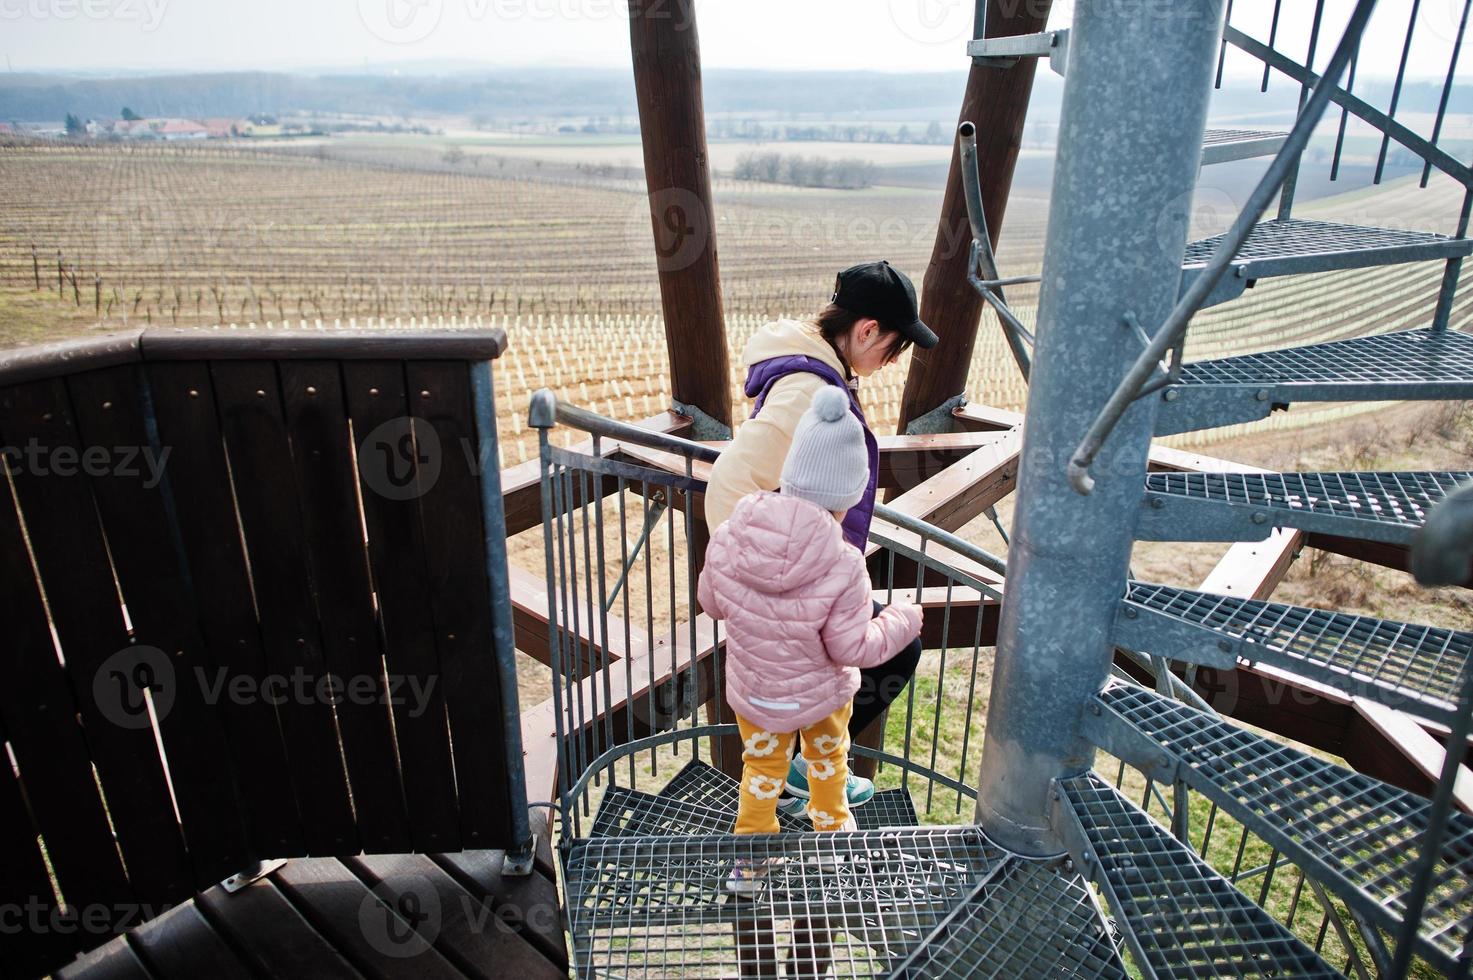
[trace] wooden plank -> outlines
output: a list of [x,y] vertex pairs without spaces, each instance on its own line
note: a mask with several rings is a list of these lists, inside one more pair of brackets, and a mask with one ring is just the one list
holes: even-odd
[[[1389,768],[1403,774],[1403,780],[1390,780],[1404,787],[1409,780],[1419,784],[1415,791],[1430,798],[1439,780],[1446,755],[1444,743],[1431,735],[1408,714],[1356,696],[1353,700],[1353,708],[1361,719],[1383,737],[1388,757],[1382,765],[1374,765],[1364,759],[1350,760],[1357,770],[1387,779],[1380,771]],[[1466,813],[1473,813],[1473,772],[1465,765],[1459,765],[1454,784],[1453,797],[1455,804]],[[1349,741],[1364,744],[1373,740],[1353,738]],[[1408,761],[1415,774],[1406,774]]]
[[[75,424],[62,380],[49,380],[19,386],[0,392],[0,429],[5,445],[40,447],[33,461],[12,468],[12,479],[74,695],[77,699],[91,754],[102,781],[108,810],[137,901],[165,904],[191,893],[193,880],[137,673],[112,658],[130,646],[106,545],[82,461]],[[56,657],[50,645],[39,645],[28,654],[45,659]]]
[[90,952],[55,972],[57,980],[150,980],[150,975],[124,937],[119,937]]
[[[25,682],[0,684],[0,725],[25,782],[28,805],[44,835],[50,862],[62,890],[115,910],[131,900],[132,895],[94,777],[91,757],[78,717],[78,706],[54,650],[49,624],[10,493],[0,494],[0,622],[6,623],[7,641],[0,645],[0,675]],[[23,854],[33,851],[35,832],[28,820],[18,825],[25,833],[0,835],[0,846],[21,846]],[[31,887],[17,864],[15,873],[0,874],[5,890]],[[42,867],[40,879],[49,902],[52,892]],[[7,894],[0,902],[9,902],[30,897]],[[9,781],[12,772],[7,765],[4,778]]]
[[244,959],[253,973],[273,977],[298,976],[324,980],[357,980],[362,976],[301,914],[268,879],[262,879],[231,895],[218,886],[201,894],[196,900],[199,909],[216,931],[226,938]]
[[[367,528],[372,572],[378,596],[380,622],[386,641],[386,664],[391,683],[398,683],[403,694],[394,706],[394,717],[415,850],[452,850],[461,848],[458,809],[445,710],[444,676],[438,658],[417,489],[419,443],[412,441],[403,365],[392,362],[352,362],[343,365],[347,402],[357,441],[362,504]],[[435,465],[443,453],[430,450],[422,458]]]
[[248,849],[218,698],[208,705],[206,684],[200,682],[211,667],[198,629],[195,597],[189,587],[165,473],[166,459],[152,438],[144,412],[147,396],[139,369],[131,365],[71,376],[67,382],[81,443],[117,454],[115,461],[92,474],[91,484],[135,645],[157,650],[163,664],[172,666],[172,678],[154,692],[153,710],[162,738],[174,797],[180,816],[197,887],[207,887],[250,863],[256,857]]
[[[547,591],[543,578],[512,564],[509,568],[510,589],[516,635],[517,649],[550,667]],[[581,620],[579,624],[579,647],[585,654],[573,667],[580,678],[587,675],[595,663],[605,660],[613,663],[649,650],[649,641],[644,631],[611,613],[608,617],[608,641],[606,646],[600,642],[599,631],[603,625],[590,632]],[[570,622],[563,628],[571,635],[573,626]],[[564,650],[565,664],[569,653]]]
[[[70,958],[77,949],[82,938],[74,931],[43,927],[59,917],[59,908],[38,845],[38,839],[11,765],[0,765],[0,904],[4,917],[0,921],[0,975],[31,976],[44,973]],[[0,738],[9,734],[0,728]]]
[[340,369],[337,361],[282,362],[280,370],[286,424],[292,450],[293,470],[299,490],[316,617],[321,626],[324,657],[329,670],[343,683],[336,713],[361,839],[366,849],[382,851],[410,850],[413,844],[398,769],[393,763],[396,751],[365,540],[358,501],[357,480]]
[[390,891],[376,888],[372,891],[346,864],[334,858],[294,859],[273,873],[271,881],[321,935],[366,975],[383,980],[459,980],[461,973],[431,945],[446,911],[427,902],[419,905],[417,892],[402,900]]
[[427,424],[441,450],[437,478],[422,482],[418,501],[424,535],[427,580],[453,752],[462,848],[515,847],[510,817],[512,802],[508,783],[506,723],[501,678],[493,642],[493,608],[481,497],[478,431],[474,421],[469,366],[465,363],[417,361],[405,365],[412,414]]
[[317,695],[317,682],[328,673],[311,593],[300,501],[292,474],[292,462],[275,366],[268,362],[234,361],[216,363],[211,366],[222,429],[236,489],[236,500],[247,553],[269,675],[257,695],[275,702],[288,751],[288,777],[301,813],[304,840],[309,854],[328,854],[352,852],[359,848],[331,705]]
[[[420,928],[420,933],[468,976],[489,980],[510,976],[539,980],[567,977],[567,967],[553,964],[542,951],[519,933],[518,926],[526,921],[526,911],[510,902],[496,904],[468,891],[429,857],[422,855],[363,856],[350,862],[365,879],[374,882],[374,893],[396,908],[408,905],[435,911],[435,917]],[[555,925],[560,921],[553,892],[554,905],[549,915]]]
[[429,357],[469,360],[490,360],[499,357],[507,345],[505,330],[497,326],[376,329],[335,328],[331,329],[215,326],[211,327],[156,327],[143,331],[140,342],[145,360],[293,359],[371,359]]
[[14,347],[0,352],[0,384],[9,385],[61,376],[79,371],[136,362],[140,359],[139,342],[140,330],[131,330],[63,341]]
[[[541,867],[530,876],[508,876],[504,874],[504,853],[493,849],[434,855],[434,861],[465,889],[497,913],[498,921],[526,940],[537,952],[566,974],[568,963],[560,901],[554,877]],[[539,841],[546,841],[545,835],[539,835]]]
[[130,933],[129,940],[150,973],[161,980],[193,980],[200,977],[209,977],[213,980],[249,980],[251,974],[236,954],[200,913],[192,900],[178,906],[139,926]]
[[[171,452],[166,471],[209,660],[214,671],[209,681],[227,691],[239,681],[250,691],[260,691],[269,675],[219,421],[213,382],[205,363],[150,364],[147,369],[160,442]],[[289,764],[276,709],[262,697],[225,697],[221,706],[252,845],[258,855],[280,857],[306,853],[304,834],[294,794],[284,791]]]

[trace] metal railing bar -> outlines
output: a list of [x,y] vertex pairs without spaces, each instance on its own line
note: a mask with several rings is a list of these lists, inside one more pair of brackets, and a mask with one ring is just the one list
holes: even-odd
[[[602,493],[601,478],[593,480],[593,486],[599,491],[595,497],[594,507],[596,522],[600,629],[599,638],[601,650],[605,711],[605,735],[610,745],[614,740],[613,715],[611,707],[613,701],[611,680],[608,617],[610,605],[607,595],[604,513],[604,498]],[[601,436],[593,436],[594,456],[599,456]],[[624,660],[628,660],[629,647],[626,641]],[[620,527],[620,541],[624,540],[623,531]]]
[[[1288,220],[1291,216],[1302,159],[1300,156],[1287,176],[1280,193],[1278,216],[1278,220]],[[1313,71],[1319,36],[1323,19],[1324,0],[1316,0],[1305,64],[1306,68]],[[1301,84],[1297,110],[1302,111],[1309,94],[1310,87],[1306,79]],[[1265,64],[1265,78],[1269,69]]]
[[1088,471],[1105,440],[1157,366],[1206,299],[1252,231],[1272,196],[1277,192],[1295,158],[1301,153],[1336,89],[1333,82],[1341,76],[1375,6],[1375,0],[1359,0],[1326,71],[1324,83],[1319,85],[1231,228],[1224,234],[1214,254],[1152,338],[1151,346],[1138,357],[1084,437],[1067,467],[1070,484],[1081,494],[1091,493],[1094,482]]
[[[1226,37],[1222,36],[1219,42],[1219,53],[1214,84],[1214,89],[1221,89],[1223,76],[1227,43]],[[1224,17],[1224,26],[1232,20],[1233,0],[1227,0],[1226,9]]]
[[[609,600],[611,604],[621,593],[629,572],[637,561],[651,533],[662,515],[665,505],[664,497],[660,495],[657,499],[652,517],[647,516],[641,531],[631,552],[627,541],[621,533],[621,573],[614,585]],[[627,477],[621,473],[618,477],[620,496],[620,510],[621,532],[625,519],[623,494]],[[625,592],[624,603],[627,618],[628,597]]]
[[[1420,6],[1420,0],[1412,0],[1407,29],[1395,79],[1387,114],[1388,118],[1394,118],[1399,102]],[[1382,177],[1389,144],[1389,136],[1383,132],[1372,183],[1379,184]]]
[[1420,922],[1430,893],[1444,838],[1450,825],[1454,788],[1460,771],[1464,748],[1473,729],[1473,665],[1464,670],[1458,702],[1458,712],[1444,745],[1445,749],[1440,777],[1434,792],[1426,830],[1422,836],[1412,888],[1406,900],[1404,917],[1396,938],[1396,948],[1389,975],[1394,978],[1404,977],[1411,965]]
[[[1342,102],[1335,146],[1333,154],[1329,177],[1332,182],[1337,180],[1347,126],[1349,111],[1347,105]],[[1353,92],[1358,64],[1358,54],[1352,56],[1344,89],[1348,96]]]
[[707,462],[714,462],[719,456],[718,450],[695,441],[646,429],[600,415],[594,412],[560,401],[550,389],[543,388],[532,394],[532,407],[529,413],[529,424],[536,427],[551,426],[560,423],[589,433],[602,435],[618,441],[631,443],[687,456]]
[[[1473,170],[1406,126],[1392,119],[1380,110],[1338,86],[1320,86],[1315,89],[1329,88],[1329,99],[1375,128],[1389,134],[1391,138],[1466,186],[1473,186]],[[1266,48],[1263,43],[1229,26],[1224,33],[1235,46],[1255,57],[1270,60],[1273,66],[1296,81],[1307,80],[1312,87],[1323,78],[1335,77],[1328,68],[1324,76],[1318,76],[1279,52]]]
[[881,504],[875,504],[874,517],[930,540],[977,563],[1002,576],[1006,576],[1006,564],[1005,560],[970,542],[966,541],[952,533],[897,510]]
[[[615,588],[616,596],[622,587],[633,564],[637,559],[637,553],[631,559],[627,540],[626,477],[620,476],[617,482],[621,556],[621,573]],[[622,620],[624,627],[625,651],[631,650],[631,637],[629,592],[624,590],[622,596]],[[626,655],[623,659],[625,671],[625,695],[634,690],[632,658]],[[634,739],[633,713],[629,706],[625,709],[626,727],[626,742]],[[630,785],[634,783],[636,776],[634,758],[630,756]]]
[[[1268,47],[1273,48],[1276,41],[1281,12],[1281,0],[1275,0],[1273,8],[1268,43]],[[1261,93],[1266,93],[1268,89],[1271,67],[1265,62],[1260,89]]]
[[[1456,33],[1450,57],[1447,73],[1442,90],[1431,136],[1431,142],[1435,147],[1439,142],[1457,66],[1473,0],[1465,0],[1462,13]],[[1425,160],[1419,186],[1423,188],[1427,186],[1431,170],[1431,163]]]
[[[697,678],[697,661],[698,639],[696,626],[697,604],[696,562],[691,494],[684,494],[683,511],[686,552],[687,605],[690,647],[689,678]],[[700,707],[698,697],[691,699],[691,716],[692,728],[697,726]],[[685,475],[687,480],[693,480],[692,461],[688,456],[685,462]],[[699,741],[693,741],[692,754],[693,759],[700,759]],[[672,559],[674,550],[672,541]]]
[[1005,338],[1022,375],[1027,380],[1031,370],[1031,358],[1022,339],[1027,332],[1008,307],[1000,285],[988,286],[983,282],[1001,283],[1002,278],[999,274],[988,231],[982,198],[975,124],[965,120],[958,127],[960,164],[965,201],[973,240],[968,265],[968,282],[996,310],[1003,324]]

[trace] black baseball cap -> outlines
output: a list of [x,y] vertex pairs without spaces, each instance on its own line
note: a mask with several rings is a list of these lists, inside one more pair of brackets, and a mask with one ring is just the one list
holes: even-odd
[[831,302],[852,313],[876,319],[885,329],[897,331],[919,348],[930,349],[938,343],[938,336],[920,319],[915,289],[909,277],[883,260],[856,265],[839,272]]

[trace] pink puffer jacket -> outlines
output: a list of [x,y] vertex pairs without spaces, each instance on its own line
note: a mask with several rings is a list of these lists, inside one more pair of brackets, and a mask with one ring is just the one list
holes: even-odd
[[888,661],[920,633],[921,624],[914,606],[889,606],[872,618],[871,588],[861,553],[843,540],[841,525],[818,504],[763,490],[742,497],[729,519],[712,534],[698,588],[698,598],[705,613],[726,623],[727,701],[740,716],[773,732],[794,732],[823,718],[854,697],[860,683],[859,669]]

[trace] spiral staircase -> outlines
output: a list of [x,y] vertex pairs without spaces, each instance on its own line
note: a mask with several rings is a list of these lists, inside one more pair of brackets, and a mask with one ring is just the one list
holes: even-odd
[[[1120,5],[1082,5],[1067,32],[972,41],[969,54],[984,66],[1047,55],[1067,83],[1037,338],[1009,311],[982,217],[975,168],[967,174],[974,234],[972,282],[996,311],[1031,386],[1012,548],[1007,564],[944,532],[880,507],[876,542],[890,567],[876,594],[945,588],[943,635],[968,608],[981,629],[983,602],[1001,600],[997,662],[979,784],[935,770],[944,704],[917,713],[911,691],[902,751],[856,750],[905,777],[857,812],[859,831],[820,835],[785,817],[780,835],[732,836],[737,783],[714,762],[731,725],[697,723],[697,705],[720,698],[719,624],[688,618],[689,635],[656,656],[585,664],[581,637],[610,635],[609,615],[640,573],[636,557],[606,555],[602,508],[590,519],[588,486],[615,483],[645,500],[639,543],[683,510],[687,535],[711,447],[641,431],[535,395],[530,420],[540,428],[554,682],[559,715],[561,861],[573,969],[580,976],[1198,977],[1205,976],[1406,976],[1412,969],[1465,978],[1473,967],[1473,819],[1457,805],[1456,782],[1473,714],[1473,633],[1136,581],[1125,567],[1132,541],[1259,541],[1284,528],[1403,548],[1453,549],[1456,540],[1425,533],[1427,521],[1473,472],[1146,473],[1150,438],[1261,419],[1294,403],[1473,398],[1473,345],[1455,305],[1473,189],[1470,169],[1338,83],[1357,53],[1375,3],[1357,2],[1323,70],[1314,70],[1325,3],[1317,3],[1309,54],[1301,64],[1232,26],[1218,1],[1177,5],[1174,23],[1143,25]],[[1241,727],[1172,694],[1197,666],[1230,671],[1245,661],[1388,707],[1446,735],[1445,763],[1431,797],[1407,791]],[[1259,279],[1426,261],[1446,263],[1426,327],[1191,363],[1181,356],[1187,323],[1200,308],[1234,300]],[[1311,221],[1290,214],[1300,156],[1331,101],[1414,153],[1466,192],[1454,236]],[[1194,177],[1199,164],[1273,153],[1267,173],[1229,232],[1185,245],[1177,279],[1117,248],[1137,231],[1096,213],[1095,202],[1142,186],[1116,174],[1151,150],[1168,183]],[[1291,133],[1204,131],[1213,53],[1230,44],[1301,84],[1300,113]],[[1271,850],[1257,902],[1241,876],[1211,866],[1188,832],[1194,799],[1232,821]],[[1262,905],[1277,868],[1291,868],[1315,896],[1352,956],[1336,963]],[[768,860],[772,869],[757,896],[739,899],[722,886],[737,859]],[[969,825],[920,826],[936,792],[977,804]],[[1109,665],[1117,648],[1155,668],[1156,691]],[[1145,779],[1145,800],[1102,773],[1099,751]],[[594,433],[591,451],[555,447],[549,433],[560,423]],[[1149,236],[1173,188],[1134,202]],[[602,437],[658,455],[641,463],[600,451]],[[666,769],[636,760],[674,751],[691,757]],[[671,549],[670,579],[693,592],[694,567],[677,569]],[[1450,88],[1469,12],[1465,2],[1447,77]],[[962,125],[962,161],[975,161],[975,132]],[[910,739],[931,723],[930,759]],[[1095,553],[1064,547],[1082,527]],[[648,670],[647,700],[635,697],[635,672]],[[612,589],[597,570],[624,565]],[[1259,220],[1276,195],[1280,215]],[[954,606],[953,589],[976,601]]]

